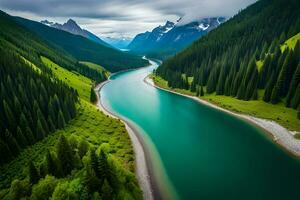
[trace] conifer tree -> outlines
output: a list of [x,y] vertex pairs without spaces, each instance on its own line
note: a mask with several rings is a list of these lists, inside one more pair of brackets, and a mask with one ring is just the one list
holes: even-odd
[[49,114],[47,121],[49,129],[50,132],[54,132],[55,130],[56,129],[54,124],[52,120],[50,115]]
[[57,120],[57,128],[61,129],[62,128],[65,126],[65,120],[63,114],[61,110],[59,110]]
[[16,138],[18,142],[18,143],[22,149],[23,148],[25,147],[29,144],[28,143],[25,136],[24,136],[20,127],[18,125],[17,129]]
[[300,83],[299,83],[296,90],[295,94],[291,101],[291,107],[295,109],[299,106],[300,102]]
[[11,130],[15,130],[16,121],[12,111],[11,110],[10,106],[9,106],[5,100],[3,100],[3,106],[5,115],[8,122],[8,124]]
[[98,159],[94,149],[93,148],[90,152],[90,154],[91,166],[94,171],[99,178],[100,175],[98,167]]
[[42,124],[40,120],[37,121],[36,135],[36,139],[39,140],[43,139],[46,135],[45,130],[43,128]]
[[73,152],[71,148],[67,139],[62,135],[61,135],[59,139],[59,141],[57,145],[57,159],[58,159],[61,170],[64,176],[68,175],[72,170],[74,167],[74,157]]
[[201,84],[200,91],[200,96],[204,96],[204,92],[203,87]]
[[95,103],[97,100],[97,96],[94,90],[94,86],[92,86],[90,92],[90,102]]
[[29,145],[30,144],[34,144],[35,140],[34,136],[30,128],[30,127],[27,126],[25,129],[25,134]]
[[37,117],[38,121],[40,121],[45,132],[45,134],[46,136],[49,132],[48,124],[47,123],[44,116],[39,108],[38,107],[37,113]]
[[196,85],[194,80],[193,79],[191,86],[190,90],[192,91],[190,92],[196,92]]
[[289,107],[290,107],[290,104],[293,97],[296,91],[298,83],[300,82],[300,61],[295,72],[292,79],[288,92],[286,100],[286,106]]
[[46,157],[45,156],[46,165],[47,173],[52,175],[54,176],[58,176],[58,173],[57,166],[54,160],[53,159],[51,154],[49,150],[47,150]]

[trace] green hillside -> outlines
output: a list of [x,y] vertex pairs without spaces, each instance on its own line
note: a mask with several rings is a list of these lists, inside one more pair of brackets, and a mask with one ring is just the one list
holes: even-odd
[[[246,101],[264,101],[261,105],[270,104],[274,104],[267,107],[276,107],[277,105],[279,110],[285,110],[281,107],[285,106],[295,110],[292,112],[288,111],[295,119],[300,117],[299,111],[300,97],[300,43],[298,40],[300,29],[300,2],[296,0],[262,0],[255,3],[239,13],[182,52],[170,59],[164,62],[156,71],[156,75],[161,77],[167,81],[168,87],[189,90],[193,93],[198,94],[201,86],[206,88],[205,95],[211,99],[215,99],[216,103],[221,104],[229,98],[213,97],[216,95],[226,96],[237,99],[236,104],[229,103],[233,110],[239,108],[238,104],[244,104],[250,107],[252,103]],[[293,130],[299,130],[295,124],[300,124],[299,120],[291,120],[290,116],[275,111],[272,116],[268,117],[267,114],[261,114],[265,109],[258,110],[260,106],[253,104],[253,111],[257,109],[258,116],[275,120]],[[183,74],[194,78],[192,83],[182,76]],[[246,109],[239,109],[243,112],[253,114],[253,112]],[[261,98],[258,97],[260,92]]]
[[38,22],[33,21],[22,18],[16,17],[15,20],[19,23],[37,34],[41,38],[50,43],[62,49],[70,54],[78,60],[89,61],[100,65],[104,67],[111,72],[115,72],[126,69],[137,68],[142,67],[148,64],[148,61],[144,60],[139,56],[134,55],[112,48],[93,42],[88,39],[81,36],[75,35],[64,31],[49,27]]
[[109,77],[110,73],[109,71],[108,71],[103,67],[97,64],[91,62],[81,61],[80,62],[80,63],[85,65],[91,68],[92,69],[93,69],[105,74],[107,78]]
[[0,111],[0,199],[136,199],[142,199],[142,193],[139,188],[135,173],[134,154],[129,137],[123,124],[118,120],[110,118],[101,112],[89,101],[91,94],[91,86],[98,82],[104,81],[106,77],[103,72],[80,63],[72,56],[59,48],[55,47],[20,25],[12,17],[0,12]]
[[86,77],[75,72],[72,72],[65,69],[53,62],[49,59],[45,57],[41,57],[42,62],[51,69],[54,75],[59,79],[66,83],[73,88],[74,88],[78,91],[79,97],[83,99],[84,100],[89,101],[90,95],[90,89],[93,83],[91,80]]
[[281,51],[283,51],[287,48],[294,49],[298,41],[300,41],[300,33],[298,33],[298,34],[290,38],[285,42],[283,42],[285,43],[281,45]]

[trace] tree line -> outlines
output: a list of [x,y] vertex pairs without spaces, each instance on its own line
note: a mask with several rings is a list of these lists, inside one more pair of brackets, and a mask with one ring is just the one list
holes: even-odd
[[[129,175],[123,174],[119,174],[114,162],[109,161],[107,153],[102,149],[96,151],[89,143],[84,140],[78,140],[74,138],[67,139],[64,135],[61,135],[54,151],[47,151],[42,163],[36,164],[31,161],[29,161],[26,173],[27,173],[27,178],[20,180],[17,179],[13,181],[9,190],[9,197],[12,199],[20,199],[24,198],[29,199],[50,199],[55,200],[72,199],[92,200],[108,199],[140,199],[141,195],[135,196],[136,185],[132,185]],[[69,182],[68,177],[72,177],[72,170],[74,173],[79,172],[73,180]],[[132,196],[126,196],[127,191],[129,195],[134,195]]]
[[78,95],[76,91],[62,82],[57,80],[45,73],[39,73],[35,71],[22,59],[15,53],[0,48],[0,109],[0,151],[1,155],[0,160],[0,164],[4,164],[17,156],[22,149],[37,142],[56,130],[64,127],[66,123],[76,116],[76,104],[78,101]]
[[[291,48],[287,47],[283,49],[282,46],[286,40],[300,32],[300,5],[299,1],[291,0],[287,1],[279,0],[262,0],[242,11],[231,19],[196,42],[189,48],[163,63],[156,71],[157,74],[168,81],[168,85],[173,88],[181,88],[188,89],[200,95],[202,87],[206,87],[206,92],[235,97],[242,100],[254,100],[258,98],[257,89],[264,89],[264,95],[263,100],[274,104],[284,101],[287,107],[298,109],[300,102],[300,84],[299,79],[300,45],[298,40],[295,46]],[[193,82],[189,85],[187,77],[193,77]],[[260,62],[262,66],[258,66]]]

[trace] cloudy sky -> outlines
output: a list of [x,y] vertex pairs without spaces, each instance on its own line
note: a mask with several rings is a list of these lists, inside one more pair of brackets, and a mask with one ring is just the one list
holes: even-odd
[[185,23],[205,17],[211,17],[220,16],[231,17],[239,11],[257,0],[0,0],[0,9],[12,15],[16,15],[39,21],[45,19],[56,22],[62,23],[71,18],[78,22],[80,26],[91,31],[99,36],[124,37],[133,37],[138,33],[150,30],[159,25],[164,24],[166,20],[175,21],[182,16]]

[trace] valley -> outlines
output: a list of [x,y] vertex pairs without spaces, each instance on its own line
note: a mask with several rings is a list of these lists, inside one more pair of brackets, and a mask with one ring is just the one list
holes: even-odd
[[0,200],[38,200],[42,199],[57,200],[191,200],[195,199],[220,200],[272,200],[299,199],[300,164],[300,0],[229,0],[225,2],[220,0],[152,1],[127,1],[121,0],[99,1],[69,1],[63,0],[26,2],[1,0],[0,8]]

